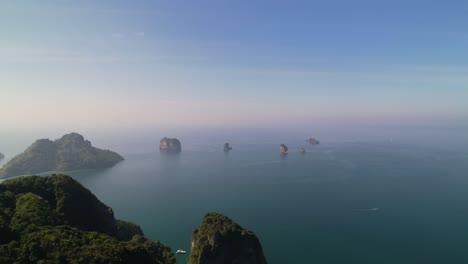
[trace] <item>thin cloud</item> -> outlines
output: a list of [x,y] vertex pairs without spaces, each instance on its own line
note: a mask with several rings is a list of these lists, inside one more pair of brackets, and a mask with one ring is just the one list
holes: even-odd
[[462,73],[464,74],[468,74],[468,67],[464,66],[457,66],[437,65],[417,65],[413,66],[407,67],[408,70],[419,72],[428,73],[435,73],[454,74],[458,74]]
[[124,34],[119,32],[115,32],[117,33],[113,33],[110,35],[114,38],[123,38],[124,36]]

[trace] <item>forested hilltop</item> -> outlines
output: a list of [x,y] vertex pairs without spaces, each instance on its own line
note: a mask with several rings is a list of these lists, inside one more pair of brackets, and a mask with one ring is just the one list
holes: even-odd
[[111,167],[125,158],[116,153],[109,150],[104,150],[93,147],[90,141],[85,140],[83,136],[77,133],[70,133],[54,141],[47,139],[39,139],[21,154],[13,158],[0,169],[0,178],[6,178],[21,175],[28,175],[51,171],[56,171],[61,172],[75,170],[106,168]]
[[141,229],[138,225],[115,219],[112,209],[101,202],[88,190],[69,176],[59,175],[47,177],[31,176],[8,180],[0,184],[0,264],[7,264],[16,263],[20,264],[33,263],[49,264],[56,263],[86,264],[90,263],[99,264],[141,263],[162,264],[176,264],[175,258],[170,249],[158,241],[150,241],[145,238]]
[[242,227],[231,219],[219,213],[208,213],[204,218],[200,227],[192,232],[192,246],[188,264],[217,264],[228,263],[251,264],[266,264],[266,260],[260,243],[256,235],[251,231]]

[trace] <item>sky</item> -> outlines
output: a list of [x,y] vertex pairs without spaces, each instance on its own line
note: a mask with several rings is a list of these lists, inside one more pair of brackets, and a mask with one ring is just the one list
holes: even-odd
[[55,1],[47,0],[8,0],[0,2],[0,131],[43,129],[70,131],[207,128],[239,128],[312,127],[316,125],[383,126],[391,124],[396,125],[442,127],[456,127],[468,124],[468,1],[393,0],[389,1],[363,0],[350,1],[210,0],[190,1],[168,0],[129,1],[109,0]]

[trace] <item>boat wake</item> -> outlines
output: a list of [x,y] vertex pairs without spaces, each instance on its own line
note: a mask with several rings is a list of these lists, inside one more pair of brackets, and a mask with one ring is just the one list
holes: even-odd
[[379,208],[370,208],[366,209],[362,209],[359,211],[378,211],[381,209]]

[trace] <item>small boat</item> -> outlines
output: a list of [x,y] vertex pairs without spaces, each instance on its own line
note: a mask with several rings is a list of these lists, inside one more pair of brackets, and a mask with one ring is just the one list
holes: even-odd
[[366,209],[362,209],[361,211],[378,211],[381,209],[379,208],[370,208]]
[[186,254],[187,252],[185,250],[179,249],[176,251],[176,254]]
[[303,148],[301,148],[300,151],[301,154],[305,154],[306,150]]

